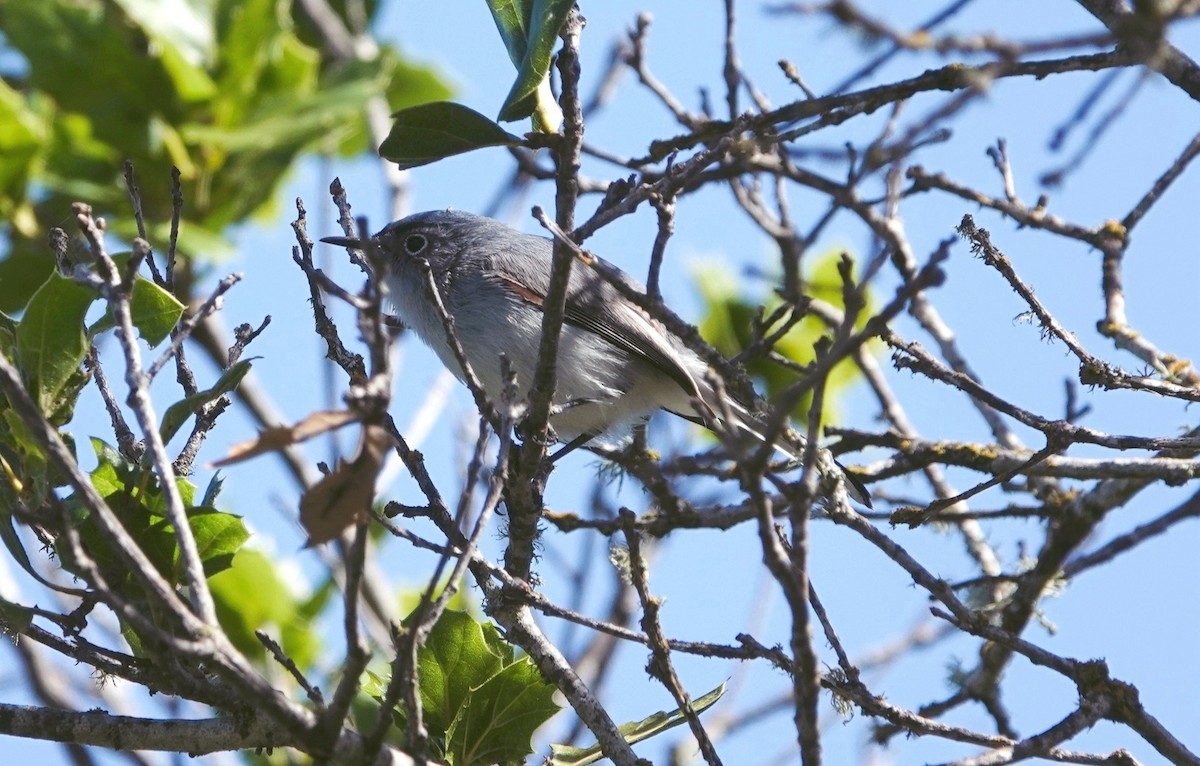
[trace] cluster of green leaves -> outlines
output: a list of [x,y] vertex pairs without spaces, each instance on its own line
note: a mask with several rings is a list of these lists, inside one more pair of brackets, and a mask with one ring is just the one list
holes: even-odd
[[[11,248],[0,265],[0,309],[21,317],[19,322],[0,313],[0,351],[17,363],[32,394],[53,425],[66,425],[86,379],[81,363],[94,335],[113,326],[107,315],[87,327],[83,322],[97,295],[55,272],[44,243],[46,230],[61,223],[71,202],[85,198],[100,214],[114,214],[112,230],[128,238],[135,232],[120,174],[123,159],[134,162],[151,241],[165,242],[172,208],[171,168],[178,168],[184,197],[182,254],[212,259],[229,250],[221,234],[229,226],[270,211],[275,191],[297,158],[312,150],[354,155],[371,148],[362,104],[380,94],[396,109],[448,97],[451,91],[435,73],[384,45],[371,60],[340,61],[330,57],[317,29],[290,0],[182,0],[167,5],[157,0],[5,0],[0,11],[0,217]],[[212,509],[213,492],[193,505],[196,488],[180,480],[208,574],[218,573],[212,582],[220,617],[241,649],[255,657],[263,651],[252,631],[267,624],[281,627],[283,647],[302,664],[316,655],[310,621],[323,599],[296,599],[266,558],[245,550],[225,569],[244,538],[241,521]],[[162,492],[144,466],[127,463],[114,449],[96,447],[101,463],[91,476],[164,575],[174,580],[178,554],[173,533],[161,515]],[[11,553],[30,570],[10,512],[16,502],[37,509],[62,482],[7,403],[0,401],[1,534]],[[138,278],[132,293],[133,323],[150,346],[160,343],[179,318],[182,305],[150,282]],[[168,441],[200,406],[233,389],[250,367],[244,360],[225,372],[211,387],[166,408],[159,430]],[[330,5],[350,29],[372,21],[378,3],[333,0]],[[116,566],[91,520],[80,510],[83,539],[105,566]],[[176,283],[181,295],[188,294],[192,261],[179,262]],[[117,584],[132,588],[124,572],[114,569]]]
[[[44,254],[44,232],[61,222],[71,202],[85,198],[102,214],[111,214],[128,204],[119,176],[122,160],[131,160],[138,170],[147,221],[159,222],[150,239],[163,243],[171,211],[170,168],[178,167],[187,204],[185,254],[211,258],[229,250],[221,234],[227,227],[269,209],[281,179],[304,152],[316,150],[353,155],[371,148],[362,106],[369,97],[383,94],[393,110],[449,97],[449,89],[437,75],[386,46],[372,60],[336,61],[326,54],[315,31],[290,0],[6,0],[0,4],[0,51],[7,66],[0,72],[0,220],[10,223],[11,252],[0,265],[0,310],[17,311],[50,270],[52,263]],[[116,221],[116,233],[129,236],[133,228],[127,216]],[[346,2],[334,2],[334,9],[346,15]]]
[[[770,317],[784,302],[773,291],[763,295],[747,295],[737,287],[744,281],[732,277],[725,268],[715,265],[697,270],[697,283],[706,309],[698,328],[705,339],[727,357],[735,357],[749,347],[760,306],[764,317]],[[826,324],[809,313],[795,323],[774,345],[774,350],[787,359],[801,365],[808,365],[815,360],[814,346],[820,338],[829,334]],[[805,293],[843,310],[844,300],[838,267],[843,251],[837,250],[823,255],[812,264],[804,284]],[[764,356],[760,355],[745,362],[746,371],[760,384],[768,400],[781,393],[796,381],[796,373]],[[837,420],[837,399],[860,375],[852,360],[844,360],[833,368],[827,380],[822,420],[829,423]],[[805,421],[811,402],[811,396],[805,396],[792,413],[793,418]],[[858,322],[860,329],[872,312],[869,307],[860,314]],[[769,333],[781,326],[776,323],[765,330]]]
[[[115,449],[98,439],[92,439],[99,465],[90,474],[92,484],[160,574],[173,586],[181,585],[183,578],[180,551],[173,526],[166,519],[164,494],[156,476],[147,466],[128,460]],[[195,539],[206,577],[230,568],[234,557],[250,535],[240,517],[217,510],[215,504],[221,483],[214,478],[201,498],[196,497],[196,486],[186,479],[176,478],[176,485],[185,506],[190,530]],[[119,552],[76,496],[72,495],[66,502],[73,513],[80,540],[110,586],[135,603],[143,602],[138,581]],[[58,552],[65,569],[79,572],[68,546],[59,546]],[[124,626],[124,636],[136,652],[140,650],[141,641],[131,626]]]
[[[550,70],[558,36],[575,0],[487,0],[499,33],[518,75],[499,111],[499,120],[509,122],[532,117],[534,131],[555,134],[562,123],[562,114],[550,88]],[[440,102],[403,109],[396,113],[391,131],[379,148],[380,155],[404,168],[414,167],[484,147],[518,145],[522,141],[482,114],[454,102]]]
[[[108,313],[87,326],[87,315],[99,296],[95,290],[53,271],[24,307],[19,321],[0,312],[0,353],[14,361],[33,400],[52,425],[60,427],[68,422],[88,377],[82,365],[95,336],[114,325]],[[131,460],[99,439],[91,440],[98,464],[90,475],[91,482],[163,577],[173,584],[181,582],[180,556],[175,534],[165,515],[165,500],[157,478],[148,466]],[[53,469],[42,446],[6,399],[0,399],[0,461],[5,475],[0,483],[0,536],[12,557],[33,576],[38,576],[17,533],[14,508],[48,509],[52,493],[67,484],[66,477]],[[193,483],[181,478],[176,481],[208,576],[228,568],[234,556],[249,536],[240,518],[217,510],[214,505],[220,482],[214,480],[200,499]],[[138,602],[142,595],[130,569],[76,493],[65,498],[78,537],[109,583],[127,598]],[[179,320],[185,307],[168,292],[150,281],[137,276],[130,291],[132,321],[141,338],[151,346],[162,343]],[[203,397],[186,399],[168,410],[163,429],[166,440],[199,405],[221,393],[221,382]],[[68,571],[81,572],[69,546],[55,546],[60,562]],[[221,378],[240,378],[246,370],[234,368]],[[128,255],[115,258],[119,269],[126,266]],[[139,647],[137,636],[126,631],[132,646]],[[46,523],[51,531],[57,521],[51,514]]]
[[[519,655],[491,623],[479,622],[467,612],[449,609],[439,619],[418,654],[419,690],[423,719],[435,749],[435,756],[451,766],[485,766],[489,764],[521,764],[533,751],[531,739],[535,731],[560,709],[552,699],[555,689],[543,679],[528,656]],[[681,710],[657,711],[644,719],[618,727],[627,742],[634,744],[686,722]],[[554,744],[548,763],[554,766],[586,766],[604,759],[599,744],[582,747]],[[716,703],[724,693],[724,684],[693,701],[694,712],[701,713]],[[371,674],[363,691],[381,703],[386,685],[378,675]],[[405,717],[402,710],[396,710],[397,732],[403,731]],[[373,716],[363,719],[369,724]]]
[[[52,426],[62,426],[71,419],[78,396],[88,379],[81,365],[94,336],[112,326],[112,318],[105,315],[88,327],[85,322],[89,310],[99,297],[95,291],[53,271],[27,301],[19,321],[0,312],[0,351],[22,371],[27,389]],[[49,474],[46,458],[40,446],[27,432],[21,420],[5,400],[0,399],[0,458],[5,459],[10,485],[32,493],[28,498],[33,507],[40,505],[61,478]],[[143,339],[153,347],[165,339],[182,314],[184,306],[169,293],[149,281],[138,277],[131,291],[131,312],[134,325]],[[116,258],[119,267],[125,263],[126,257]]]
[[[517,655],[513,646],[504,640],[493,624],[477,622],[467,611],[446,610],[418,652],[419,690],[423,719],[437,758],[453,766],[521,763],[532,751],[531,739],[534,731],[560,709],[552,699],[555,688],[544,681],[528,657]],[[373,673],[363,691],[381,703],[387,685]],[[397,710],[398,730],[404,730],[404,713]]]
[[[269,627],[286,653],[304,668],[316,659],[320,646],[311,622],[329,602],[335,586],[332,580],[310,597],[294,594],[272,561],[260,552],[242,549],[250,534],[239,516],[217,510],[216,501],[222,481],[214,476],[202,496],[187,478],[175,479],[224,630],[237,647],[249,656],[266,660],[265,651],[254,631]],[[29,300],[18,321],[0,312],[0,353],[15,362],[34,401],[54,426],[66,426],[88,377],[81,363],[97,335],[112,328],[113,320],[107,312],[88,325],[88,313],[99,297],[94,290],[53,272]],[[165,514],[165,499],[157,475],[143,462],[133,461],[102,440],[90,440],[98,464],[89,474],[91,483],[162,576],[172,585],[182,584],[180,552],[175,533]],[[18,534],[13,508],[47,509],[51,493],[67,485],[66,477],[56,471],[8,401],[0,397],[0,538],[14,560],[35,578],[41,579]],[[64,498],[79,539],[110,585],[133,603],[144,603],[144,592],[125,561],[76,493]],[[131,316],[139,336],[152,347],[163,343],[182,315],[183,305],[155,283],[137,276],[131,290]],[[159,428],[163,440],[169,442],[199,407],[232,390],[250,369],[245,359],[225,371],[209,389],[180,399],[165,410]],[[33,617],[30,609],[0,600],[0,623],[17,630]],[[68,572],[81,573],[69,545],[53,546],[61,564]],[[123,633],[135,652],[142,651],[142,641],[130,625],[123,625]],[[119,270],[125,269],[128,255],[115,256]],[[50,516],[46,527],[53,537],[57,519]],[[70,433],[60,432],[70,445]]]

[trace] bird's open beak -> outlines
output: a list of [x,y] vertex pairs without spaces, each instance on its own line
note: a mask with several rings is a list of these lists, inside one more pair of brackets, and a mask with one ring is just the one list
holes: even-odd
[[360,250],[364,250],[366,242],[360,238],[338,237],[328,237],[320,239],[321,242],[344,247]]

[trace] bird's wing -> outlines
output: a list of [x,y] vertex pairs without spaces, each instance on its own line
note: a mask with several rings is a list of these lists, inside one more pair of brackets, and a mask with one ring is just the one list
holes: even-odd
[[[660,370],[678,384],[689,396],[701,397],[700,388],[684,360],[670,342],[665,332],[659,329],[656,322],[634,305],[630,303],[610,285],[602,281],[588,282],[572,278],[569,286],[564,316],[564,321],[574,327],[589,332],[634,356],[644,360]],[[545,291],[524,284],[522,279],[503,273],[496,273],[497,277],[509,292],[539,310],[544,310]]]

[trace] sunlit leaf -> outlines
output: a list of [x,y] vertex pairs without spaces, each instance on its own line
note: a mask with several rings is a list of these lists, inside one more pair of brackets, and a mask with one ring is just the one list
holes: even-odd
[[465,705],[472,690],[499,672],[510,659],[496,651],[493,643],[485,637],[485,629],[494,627],[477,621],[467,613],[448,609],[436,623],[428,639],[419,651],[418,664],[420,676],[421,706],[430,731],[446,732],[461,708]]
[[[547,132],[557,132],[558,123],[549,124],[545,120],[554,120],[557,109],[549,89],[548,78],[554,50],[559,32],[574,4],[573,0],[533,0],[528,19],[528,29],[524,54],[517,66],[517,77],[500,110],[499,119],[503,121],[513,121],[535,114],[535,109],[540,115],[538,129]],[[557,120],[561,122],[561,113],[557,113]]]
[[560,709],[553,699],[556,688],[545,681],[528,657],[521,657],[471,691],[465,705],[459,709],[447,733],[446,751],[456,766],[484,766],[488,764],[520,762],[532,752],[531,738],[536,730]]
[[138,278],[134,283],[131,296],[131,311],[133,324],[138,330],[141,337],[152,347],[156,346],[166,338],[182,316],[185,306],[170,293],[151,281],[143,278]]
[[170,441],[190,416],[196,413],[202,406],[235,389],[250,369],[250,360],[240,360],[224,372],[218,380],[211,388],[186,397],[171,405],[163,415],[160,425],[160,434],[164,442]]
[[287,586],[283,572],[273,559],[256,550],[242,548],[233,559],[231,567],[213,575],[208,582],[213,595],[221,627],[239,650],[251,657],[265,657],[265,650],[253,632],[263,629],[279,642],[287,655],[303,669],[317,656],[319,645],[317,630],[312,619],[300,612],[297,598]]
[[381,91],[382,85],[363,79],[355,79],[338,86],[306,94],[284,94],[271,99],[263,99],[255,110],[234,126],[217,126],[195,123],[185,125],[181,133],[188,142],[208,144],[230,152],[245,152],[251,150],[274,150],[297,149],[323,136],[334,135],[343,130],[345,121],[355,117],[369,98]]
[[[740,354],[751,341],[754,318],[761,305],[765,308],[764,316],[769,316],[782,302],[772,291],[760,296],[744,294],[737,285],[742,284],[718,264],[697,271],[696,281],[705,305],[704,315],[698,326],[705,339],[729,358]],[[800,319],[775,344],[775,350],[788,359],[803,366],[815,360],[814,343],[831,332],[816,316],[808,315]],[[837,307],[842,307],[841,280],[836,270],[842,251],[825,254],[812,265],[805,283],[807,292]],[[769,400],[796,381],[797,374],[764,357],[747,360],[746,371],[763,385],[762,393]],[[845,360],[834,367],[826,383],[826,395],[823,420],[837,421],[837,396],[861,375],[851,360]],[[794,418],[804,419],[811,400],[804,398],[792,413]],[[860,318],[860,326],[871,313],[869,307]]]
[[[453,96],[453,90],[442,75],[431,66],[418,63],[403,55],[392,46],[384,45],[375,59],[369,60],[358,59],[338,62],[322,72],[321,91],[338,88],[345,82],[356,80],[370,82],[372,96],[385,96],[390,113],[425,103],[447,100]],[[321,138],[318,143],[322,152],[334,152],[349,157],[375,149],[366,111],[361,102],[348,105],[340,111],[338,129]]]
[[[151,347],[157,346],[168,336],[179,320],[186,307],[170,293],[148,279],[140,276],[135,278],[130,298],[130,310],[132,322],[141,337]],[[115,321],[110,311],[88,329],[89,336],[94,336],[115,327]],[[119,268],[123,269],[129,255],[123,257],[113,256]]]
[[[617,727],[628,743],[633,744],[651,737],[686,722],[687,718],[681,710],[676,709],[672,711],[659,711],[639,721],[627,723]],[[585,748],[556,744],[551,744],[552,756],[548,761],[548,766],[584,766],[600,761],[604,756],[598,744]],[[715,689],[693,700],[692,708],[698,715],[713,706],[725,692],[726,685],[724,683]]]
[[16,336],[18,357],[30,392],[43,409],[48,412],[56,406],[58,394],[82,363],[87,349],[87,341],[83,323],[87,310],[98,294],[68,278],[53,273],[33,295],[17,328]]
[[384,47],[381,54],[388,66],[387,72],[389,79],[386,94],[389,107],[394,111],[400,110],[421,104],[447,100],[453,95],[454,90],[434,67],[412,61],[392,48]]
[[213,4],[207,0],[113,0],[128,16],[159,42],[169,41],[186,62],[198,68],[209,62],[214,55],[215,35],[212,14]]
[[100,494],[104,496],[121,490],[134,479],[139,470],[138,466],[123,456],[116,448],[99,438],[93,437],[90,440],[98,465],[90,474],[92,484]]
[[526,55],[528,44],[530,15],[533,7],[532,0],[488,0],[488,4],[498,31],[505,45],[513,65],[519,68]]
[[249,533],[240,517],[226,513],[213,510],[189,514],[189,522],[206,575],[211,576],[230,567],[235,554],[249,538]]
[[33,171],[32,163],[45,139],[42,123],[29,108],[23,96],[0,79],[0,213],[8,218],[24,195],[25,183]]
[[361,685],[361,691],[378,700],[382,700],[386,693],[387,681],[369,669],[364,671],[365,678]]

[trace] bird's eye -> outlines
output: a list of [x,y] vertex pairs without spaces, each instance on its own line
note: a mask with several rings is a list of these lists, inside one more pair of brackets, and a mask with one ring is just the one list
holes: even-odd
[[409,234],[404,241],[404,248],[407,253],[412,256],[416,256],[426,249],[428,241],[425,236],[418,234]]

